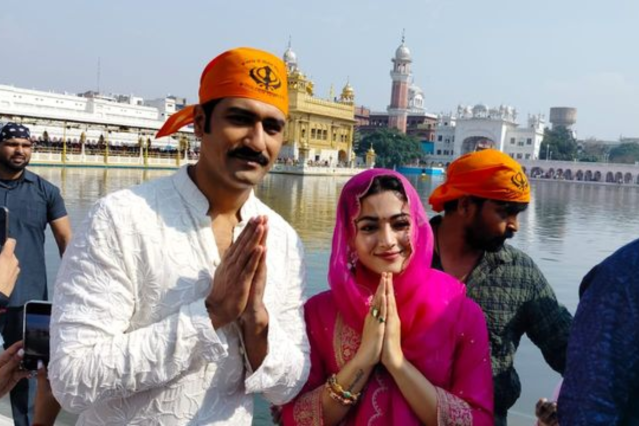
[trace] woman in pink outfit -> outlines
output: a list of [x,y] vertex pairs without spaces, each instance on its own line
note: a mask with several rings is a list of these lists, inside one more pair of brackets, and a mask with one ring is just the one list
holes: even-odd
[[345,185],[339,200],[329,271],[330,290],[314,296],[305,305],[306,324],[311,347],[311,371],[308,381],[299,396],[283,408],[282,419],[285,425],[465,425],[492,426],[493,388],[486,324],[480,308],[465,296],[465,287],[453,278],[430,267],[433,251],[433,234],[418,195],[406,178],[390,170],[374,169],[358,174]]

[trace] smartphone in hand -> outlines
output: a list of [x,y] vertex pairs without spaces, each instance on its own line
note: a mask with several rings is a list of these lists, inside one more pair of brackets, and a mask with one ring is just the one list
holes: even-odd
[[29,301],[24,306],[23,331],[23,342],[24,356],[22,362],[23,369],[33,371],[37,370],[39,360],[43,362],[45,366],[49,363],[49,329],[51,313],[51,303],[44,301]]

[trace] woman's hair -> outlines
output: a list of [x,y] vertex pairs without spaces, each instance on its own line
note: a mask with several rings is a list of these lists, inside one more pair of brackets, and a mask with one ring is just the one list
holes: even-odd
[[406,203],[408,200],[405,190],[401,182],[397,177],[390,175],[380,175],[373,178],[373,179],[366,193],[360,197],[360,201],[370,196],[388,191],[394,192],[396,196]]

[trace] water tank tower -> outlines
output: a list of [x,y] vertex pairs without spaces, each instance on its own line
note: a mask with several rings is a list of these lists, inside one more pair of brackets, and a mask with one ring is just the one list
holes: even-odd
[[553,129],[558,126],[563,127],[570,129],[576,123],[577,119],[577,109],[572,107],[550,107],[550,118],[549,120],[551,124]]

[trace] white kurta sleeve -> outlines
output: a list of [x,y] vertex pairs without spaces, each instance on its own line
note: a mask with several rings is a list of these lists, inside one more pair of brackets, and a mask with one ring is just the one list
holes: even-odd
[[51,357],[48,374],[55,397],[67,411],[80,412],[94,404],[114,398],[120,398],[149,389],[162,386],[194,365],[221,360],[228,355],[224,332],[216,333],[208,317],[203,299],[182,305],[174,314],[161,318],[147,326],[131,330],[131,319],[136,310],[136,285],[124,259],[137,256],[133,247],[123,248],[121,232],[113,219],[105,200],[101,200],[93,209],[66,251],[56,282],[51,327]]
[[281,290],[278,294],[278,299],[267,305],[269,313],[268,346],[268,353],[259,368],[254,372],[250,372],[245,381],[246,392],[261,393],[273,404],[280,405],[289,401],[297,395],[306,381],[310,370],[310,362],[309,355],[310,351],[303,314],[303,293],[306,282],[306,276],[303,246],[297,234],[290,230],[282,257],[277,259],[277,265],[286,269],[283,282],[277,283]]

